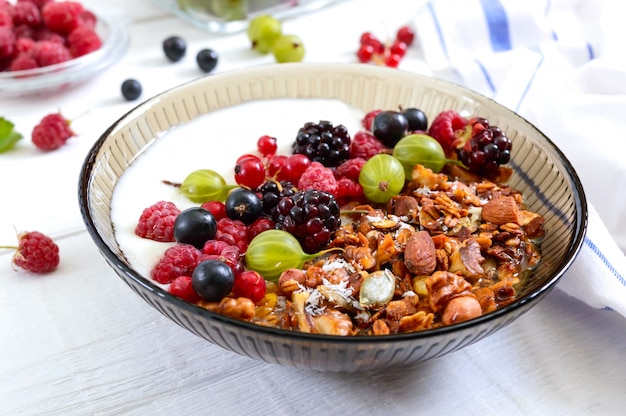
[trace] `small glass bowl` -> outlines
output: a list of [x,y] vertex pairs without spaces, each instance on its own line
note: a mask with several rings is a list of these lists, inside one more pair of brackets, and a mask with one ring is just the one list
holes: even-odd
[[109,13],[96,13],[97,19],[96,30],[102,40],[102,46],[97,50],[80,57],[61,63],[33,69],[18,71],[6,71],[0,72],[0,97],[7,97],[24,96],[65,90],[92,77],[114,64],[124,55],[129,45],[129,36],[126,23],[124,19]]

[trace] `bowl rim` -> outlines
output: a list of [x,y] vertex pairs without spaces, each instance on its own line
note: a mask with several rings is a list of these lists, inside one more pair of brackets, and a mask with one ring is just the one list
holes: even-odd
[[[116,120],[96,141],[84,160],[80,173],[78,188],[79,205],[82,217],[88,231],[102,255],[132,281],[153,294],[193,314],[246,330],[259,331],[268,335],[279,336],[284,338],[316,343],[327,342],[347,344],[358,343],[384,343],[420,340],[478,327],[521,308],[540,299],[551,291],[576,258],[583,244],[588,224],[588,207],[583,187],[579,177],[571,163],[559,148],[535,126],[523,117],[492,99],[468,88],[446,80],[401,70],[368,65],[348,63],[282,63],[234,70],[222,73],[204,76],[173,87],[143,101]],[[265,72],[274,76],[281,73],[285,75],[301,71],[314,74],[319,70],[330,70],[336,71],[357,72],[361,75],[381,75],[397,73],[407,77],[437,85],[451,87],[475,99],[489,102],[506,112],[508,116],[515,118],[526,124],[545,140],[546,145],[559,157],[571,181],[576,211],[574,237],[570,246],[556,268],[556,273],[540,287],[497,310],[467,321],[426,330],[399,334],[343,336],[307,333],[264,326],[232,318],[207,310],[178,298],[152,282],[131,267],[123,264],[99,234],[90,212],[89,197],[88,191],[96,156],[110,134],[127,119],[137,112],[154,104],[164,96],[174,93],[210,78],[212,82],[219,83],[221,79],[248,74],[257,74]]]

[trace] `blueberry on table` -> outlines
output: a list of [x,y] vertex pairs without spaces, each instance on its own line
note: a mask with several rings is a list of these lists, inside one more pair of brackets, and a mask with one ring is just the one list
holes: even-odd
[[211,49],[203,49],[198,52],[196,58],[197,64],[203,72],[208,73],[212,71],[217,66],[218,60],[218,53]]
[[131,101],[135,100],[141,96],[142,90],[142,86],[137,80],[133,79],[127,79],[122,83],[121,90],[123,96],[127,101]]
[[165,56],[172,62],[177,62],[181,60],[186,54],[186,44],[185,40],[178,36],[170,36],[164,40],[162,45]]
[[177,242],[189,244],[194,246],[199,249],[203,249],[205,242],[214,238],[217,230],[217,223],[210,211],[200,207],[191,207],[182,211],[177,217],[174,223],[174,237]]

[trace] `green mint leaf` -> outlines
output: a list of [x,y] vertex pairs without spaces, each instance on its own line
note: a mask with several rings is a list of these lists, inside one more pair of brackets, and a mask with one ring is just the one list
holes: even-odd
[[9,121],[3,117],[0,117],[0,153],[5,152],[13,148],[18,141],[23,137],[20,133],[14,130],[14,124]]

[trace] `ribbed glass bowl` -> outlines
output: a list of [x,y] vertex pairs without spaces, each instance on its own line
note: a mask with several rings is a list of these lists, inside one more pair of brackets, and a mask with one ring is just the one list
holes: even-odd
[[[114,271],[143,299],[158,311],[189,331],[228,350],[260,360],[283,365],[325,371],[365,371],[410,365],[447,354],[483,339],[523,315],[551,290],[571,264],[581,247],[587,224],[587,208],[581,184],[572,166],[557,147],[535,127],[518,115],[497,103],[474,92],[440,80],[388,68],[358,64],[300,64],[273,65],[214,75],[176,87],[144,102],[118,120],[97,141],[82,166],[79,185],[79,203],[87,229],[101,253]],[[430,119],[443,109],[454,109],[469,116],[480,115],[504,130],[513,142],[512,175],[509,184],[523,193],[528,209],[544,216],[547,233],[542,245],[543,260],[527,285],[520,290],[518,299],[506,307],[472,320],[436,329],[396,335],[344,337],[302,333],[263,327],[229,318],[200,308],[174,297],[137,272],[126,258],[117,240],[111,217],[111,200],[119,179],[138,156],[170,130],[212,111],[250,101],[274,98],[309,98],[338,99],[364,111],[379,108],[396,108],[400,104],[422,108]],[[218,158],[220,152],[213,152],[213,157]],[[249,142],[246,151],[255,145]]]
[[29,96],[62,91],[91,79],[120,60],[128,48],[129,42],[129,37],[126,18],[110,11],[93,10],[97,17],[96,31],[102,40],[102,46],[97,50],[77,58],[61,63],[33,69],[17,71],[6,71],[0,72],[0,96],[10,97],[21,96]]

